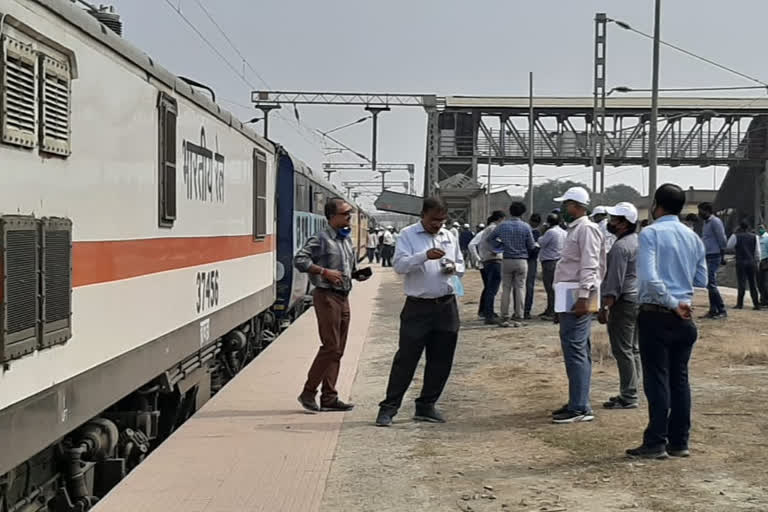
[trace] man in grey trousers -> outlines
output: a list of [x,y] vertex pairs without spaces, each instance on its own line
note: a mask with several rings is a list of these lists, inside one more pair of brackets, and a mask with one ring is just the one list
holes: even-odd
[[612,352],[617,362],[620,385],[619,395],[612,397],[602,405],[607,409],[633,409],[638,407],[638,383],[642,374],[636,325],[639,308],[637,302],[637,285],[636,256],[638,245],[638,236],[635,231],[638,215],[636,207],[627,201],[606,209],[611,218],[606,227],[617,238],[607,256],[607,269],[602,291],[603,305],[599,315],[599,321],[607,326]]
[[519,321],[523,321],[525,289],[528,268],[527,264],[529,256],[538,246],[534,240],[531,227],[520,219],[526,210],[526,206],[521,202],[513,202],[510,207],[510,215],[509,219],[501,223],[488,238],[489,245],[497,250],[503,251],[502,276],[502,291],[501,306],[502,320],[498,325],[508,327],[510,316],[510,305],[514,304],[514,314],[511,318],[515,327],[520,327]]

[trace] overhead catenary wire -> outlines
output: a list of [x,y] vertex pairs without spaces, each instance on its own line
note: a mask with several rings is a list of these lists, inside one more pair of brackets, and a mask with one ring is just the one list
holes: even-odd
[[[233,73],[251,89],[259,88],[254,84],[243,74],[236,67],[202,32],[182,11],[169,0],[165,0],[166,3],[193,31],[224,63]],[[295,127],[290,123],[288,123],[304,140],[313,146],[319,151],[321,151],[318,141],[311,140],[300,130],[301,126],[297,124],[299,128]],[[266,83],[258,74],[246,60],[246,63],[259,78],[262,82]],[[286,118],[277,111],[277,115],[282,119],[288,122]],[[221,27],[216,23],[214,23],[220,31]],[[243,106],[234,102],[229,102],[239,106]],[[237,53],[241,55],[238,49]],[[209,18],[213,17],[208,14]]]
[[[760,84],[765,87],[768,87],[768,83],[752,76],[746,74],[710,59],[697,54],[676,45],[661,40],[660,44],[664,45],[688,56],[701,61],[718,68],[756,83]],[[613,19],[608,19],[624,29],[633,32],[646,38],[653,40],[653,36],[636,29],[625,22]]]

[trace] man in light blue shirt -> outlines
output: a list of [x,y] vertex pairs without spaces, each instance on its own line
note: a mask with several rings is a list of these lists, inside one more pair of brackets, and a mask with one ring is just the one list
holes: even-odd
[[702,239],[705,248],[708,271],[708,287],[710,307],[709,312],[703,318],[719,319],[728,317],[724,303],[717,286],[717,272],[721,263],[723,254],[727,245],[727,239],[722,221],[713,214],[712,204],[704,202],[698,205],[699,216],[704,222],[702,230]]
[[389,426],[400,407],[404,396],[412,380],[422,353],[426,350],[426,363],[422,392],[416,400],[415,420],[437,423],[445,423],[442,413],[435,407],[450,374],[459,331],[459,315],[455,296],[458,277],[464,274],[465,265],[458,241],[443,225],[447,216],[447,208],[439,199],[429,198],[424,200],[420,222],[403,229],[397,245],[394,260],[394,271],[404,276],[405,304],[400,316],[399,347],[393,361],[386,392],[386,397],[381,403],[376,425]]
[[670,456],[688,457],[688,445],[691,422],[691,396],[688,378],[688,364],[698,332],[692,318],[692,301],[695,287],[707,286],[707,265],[704,245],[696,234],[679,221],[678,217],[685,203],[685,193],[678,185],[664,184],[656,191],[652,211],[656,222],[640,232],[637,257],[638,301],[641,307],[638,319],[639,341],[645,394],[648,402],[649,420],[641,446],[627,451],[628,456],[661,459]]

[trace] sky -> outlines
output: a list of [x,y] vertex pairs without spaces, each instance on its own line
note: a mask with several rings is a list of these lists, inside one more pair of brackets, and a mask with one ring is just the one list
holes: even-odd
[[[254,89],[435,94],[528,96],[528,73],[533,71],[536,96],[592,96],[595,12],[603,12],[646,33],[652,33],[654,0],[390,0],[374,2],[363,0],[111,0],[124,22],[124,37],[174,73],[200,81],[214,88],[220,103],[244,121],[262,115],[250,105],[250,92]],[[763,69],[764,22],[768,17],[768,3],[763,0],[663,0],[661,39],[768,82],[768,69]],[[366,116],[362,107],[299,106],[299,123],[288,105],[270,119],[270,137],[318,171],[326,161],[347,162],[360,161],[349,153],[326,156],[322,145],[337,146],[317,135],[316,130],[326,131]],[[380,114],[378,162],[415,163],[418,187],[423,181],[427,117],[422,109],[408,106]],[[607,86],[651,87],[651,41],[610,24],[607,36]],[[747,86],[755,84],[668,49],[661,48],[660,87]],[[721,184],[726,168],[660,168],[659,183],[668,182],[708,189]],[[371,127],[368,121],[332,134],[341,141],[366,156],[371,154]],[[607,170],[606,187],[622,182],[646,193],[647,171],[635,166]],[[536,183],[562,176],[591,185],[591,170],[585,167],[535,167]],[[520,168],[507,166],[491,170],[497,182],[527,181],[501,177],[523,175]],[[217,55],[174,9],[179,9],[221,55]],[[350,179],[366,179],[359,174],[333,175],[335,184]],[[201,3],[227,35],[229,42],[200,7]],[[750,97],[762,91],[740,91],[729,96]],[[510,193],[523,196],[525,187],[512,187]]]

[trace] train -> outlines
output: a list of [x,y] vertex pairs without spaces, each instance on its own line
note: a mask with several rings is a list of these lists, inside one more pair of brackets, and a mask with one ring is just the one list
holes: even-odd
[[[292,256],[308,237],[327,226],[321,207],[328,198],[344,195],[276,142],[260,136],[213,101],[200,84],[174,75],[119,36],[111,19],[101,19],[67,0],[0,0],[0,373],[0,512],[85,512],[278,335],[281,330],[307,308],[310,285],[306,276],[293,271]],[[366,231],[373,221],[360,205],[354,205],[353,240],[360,257],[365,253]]]

